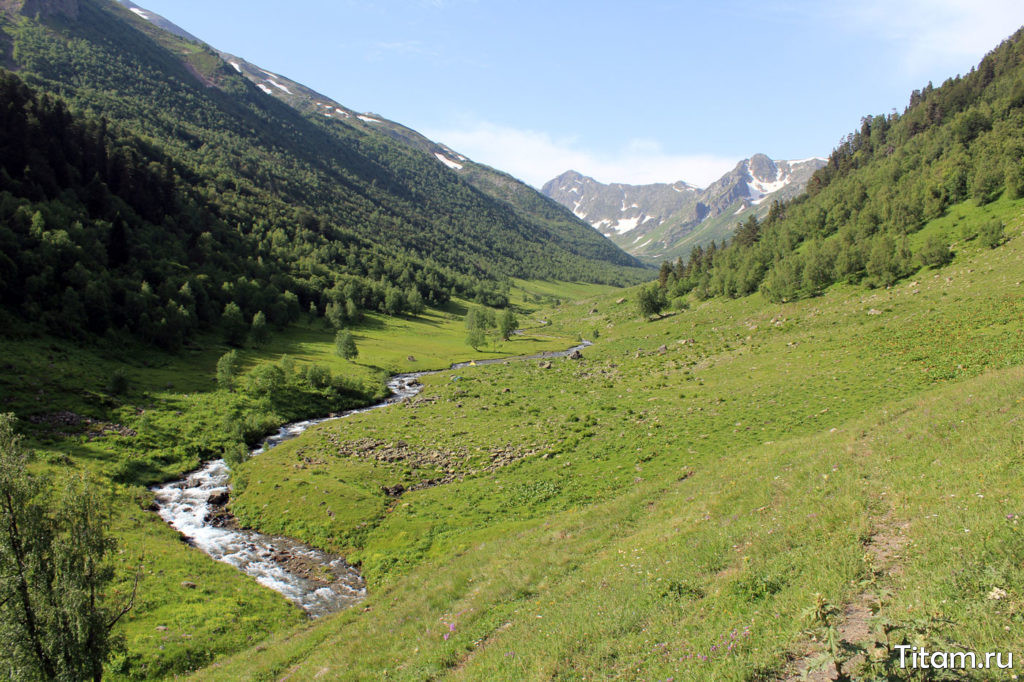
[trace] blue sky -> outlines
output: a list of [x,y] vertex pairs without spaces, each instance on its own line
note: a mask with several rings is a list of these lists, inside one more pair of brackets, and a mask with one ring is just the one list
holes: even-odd
[[1024,23],[1024,3],[1019,0],[850,0],[842,3],[783,0],[698,2],[569,0],[500,2],[484,0],[314,0],[286,3],[263,0],[142,0],[139,4],[162,15],[211,44],[313,88],[354,109],[375,112],[416,129],[470,157],[509,172],[536,186],[570,167],[606,182],[669,182],[681,179],[703,186],[755,151],[786,160],[827,155],[840,137],[858,127],[860,116],[904,108],[911,90],[969,70],[988,51]]

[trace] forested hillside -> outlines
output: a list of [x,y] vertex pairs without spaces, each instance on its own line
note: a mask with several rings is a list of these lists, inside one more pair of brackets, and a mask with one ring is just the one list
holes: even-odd
[[482,194],[423,152],[355,126],[333,131],[260,92],[209,48],[163,32],[159,40],[135,28],[126,9],[104,0],[55,4],[53,14],[0,13],[0,45],[4,63],[18,73],[3,75],[3,171],[0,187],[2,302],[16,316],[45,322],[52,331],[69,335],[124,328],[144,338],[173,348],[197,328],[218,323],[227,310],[248,322],[260,311],[273,323],[284,324],[306,309],[340,323],[366,309],[398,314],[445,302],[452,294],[502,306],[507,277],[520,277],[629,283],[643,276],[635,261],[609,243],[604,250],[544,227],[507,204]]
[[[414,130],[377,114],[360,114],[329,97],[285,76],[272,73],[239,57],[223,52],[217,52],[225,62],[259,88],[267,96],[273,97],[287,104],[344,140],[350,139],[353,129],[369,137],[382,136],[423,153],[435,163],[454,172],[468,184],[485,195],[512,209],[517,215],[550,234],[555,242],[567,244],[574,253],[588,258],[621,262],[622,255],[611,241],[590,230],[580,230],[581,220],[570,210],[508,174],[468,158],[443,144],[431,140]],[[152,12],[144,11],[145,18],[136,17],[132,20],[143,31],[162,42],[175,42],[166,32],[181,36],[185,31]],[[118,0],[127,6],[134,6],[129,0]]]
[[786,204],[775,204],[765,220],[747,219],[726,248],[695,248],[687,261],[662,267],[661,282],[677,294],[694,291],[700,296],[740,296],[760,290],[771,300],[780,301],[812,296],[836,281],[863,282],[869,286],[887,286],[925,265],[939,266],[949,261],[957,245],[977,237],[994,245],[1001,239],[1002,225],[965,223],[956,244],[935,234],[919,240],[915,234],[930,220],[943,215],[950,206],[971,198],[984,206],[1004,193],[1010,198],[1024,197],[1024,31],[1019,31],[988,55],[971,73],[913,93],[904,114],[865,116],[859,130],[845,137],[831,155],[826,166],[813,175],[806,194]]

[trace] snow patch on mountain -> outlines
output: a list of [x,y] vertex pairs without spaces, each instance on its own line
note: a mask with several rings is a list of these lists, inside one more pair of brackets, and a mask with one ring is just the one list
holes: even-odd
[[262,83],[257,83],[256,85],[266,94],[271,95],[274,93],[273,92],[270,87],[269,87]]
[[576,171],[568,171],[546,183],[542,191],[630,253],[650,258],[659,258],[666,254],[672,255],[678,244],[693,232],[707,228],[712,238],[720,240],[750,213],[762,216],[773,201],[790,199],[800,193],[813,173],[826,162],[816,157],[794,161],[775,161],[763,154],[757,154],[740,162],[730,171],[703,189],[682,181],[641,185],[599,182]]
[[[460,170],[463,168],[462,164],[456,162],[448,158],[440,153],[434,153],[434,156],[443,164],[449,168],[455,170]],[[364,118],[361,115],[360,118]]]
[[754,172],[749,161],[744,163],[744,169],[749,179],[746,183],[749,197],[754,200],[760,199],[766,195],[779,191],[788,185],[792,180],[792,175],[784,170],[783,163],[775,164],[775,179],[759,178]]
[[357,118],[365,122],[370,123],[382,123],[383,121],[379,119],[364,115],[357,115]]
[[287,94],[294,94],[287,87],[279,83],[272,78],[268,78],[267,81],[273,86],[279,89]]
[[147,12],[137,7],[129,7],[129,10],[134,13],[138,16],[145,20],[150,21],[152,20]]
[[242,69],[239,63],[233,61],[228,63],[239,73],[243,73]]
[[639,222],[639,217],[635,218],[621,218],[614,223],[609,225],[609,228],[621,235],[626,233],[636,228]]

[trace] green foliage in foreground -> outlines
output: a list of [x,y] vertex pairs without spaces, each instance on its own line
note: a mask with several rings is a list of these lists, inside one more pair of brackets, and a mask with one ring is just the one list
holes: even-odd
[[87,679],[100,680],[109,657],[123,647],[123,638],[110,635],[113,629],[134,604],[134,591],[119,604],[108,590],[115,575],[110,557],[117,547],[116,541],[110,537],[108,499],[102,488],[83,478],[67,481],[59,494],[50,480],[29,472],[30,455],[14,432],[15,418],[10,413],[0,415],[0,668],[9,679],[75,682]]
[[[1017,603],[1024,593],[1024,548],[1019,523],[1024,501],[1019,483],[1022,366],[1024,355],[1019,265],[1024,256],[1021,201],[959,206],[922,229],[955,241],[961,218],[1004,221],[1008,240],[994,250],[972,242],[960,245],[950,265],[918,270],[910,283],[874,292],[841,283],[814,300],[772,305],[759,297],[695,302],[690,309],[647,323],[615,295],[564,306],[550,315],[556,329],[602,331],[582,361],[559,360],[548,370],[534,362],[471,368],[429,377],[420,401],[324,425],[243,465],[244,491],[232,504],[239,517],[262,528],[316,540],[360,561],[371,588],[367,606],[291,631],[199,674],[198,679],[231,679],[236,675],[349,677],[531,679],[599,677],[691,680],[769,678],[786,674],[788,659],[819,655],[807,631],[819,628],[810,615],[819,602],[842,607],[870,590],[890,644],[917,638],[930,647],[947,642],[978,651],[1021,650]],[[870,547],[898,545],[897,570],[876,566]],[[394,500],[379,491],[398,482],[411,491]],[[375,459],[401,440],[407,456]],[[882,658],[874,668],[895,673]]]

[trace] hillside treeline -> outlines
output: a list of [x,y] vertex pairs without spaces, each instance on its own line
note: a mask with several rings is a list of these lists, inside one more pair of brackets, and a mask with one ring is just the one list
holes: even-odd
[[[694,249],[687,261],[663,264],[660,281],[678,295],[693,291],[699,296],[741,296],[760,290],[771,300],[779,301],[814,295],[837,281],[862,282],[872,286],[887,286],[925,265],[938,265],[949,258],[949,243],[934,235],[912,250],[907,238],[953,205],[972,198],[983,205],[1005,194],[1012,198],[1024,197],[1024,29],[993,50],[971,73],[914,92],[904,113],[864,117],[860,129],[844,137],[830,156],[827,165],[814,174],[804,195],[788,203],[774,205],[763,222],[752,217],[740,225],[728,245]],[[995,234],[999,226],[981,226],[978,231]]]

